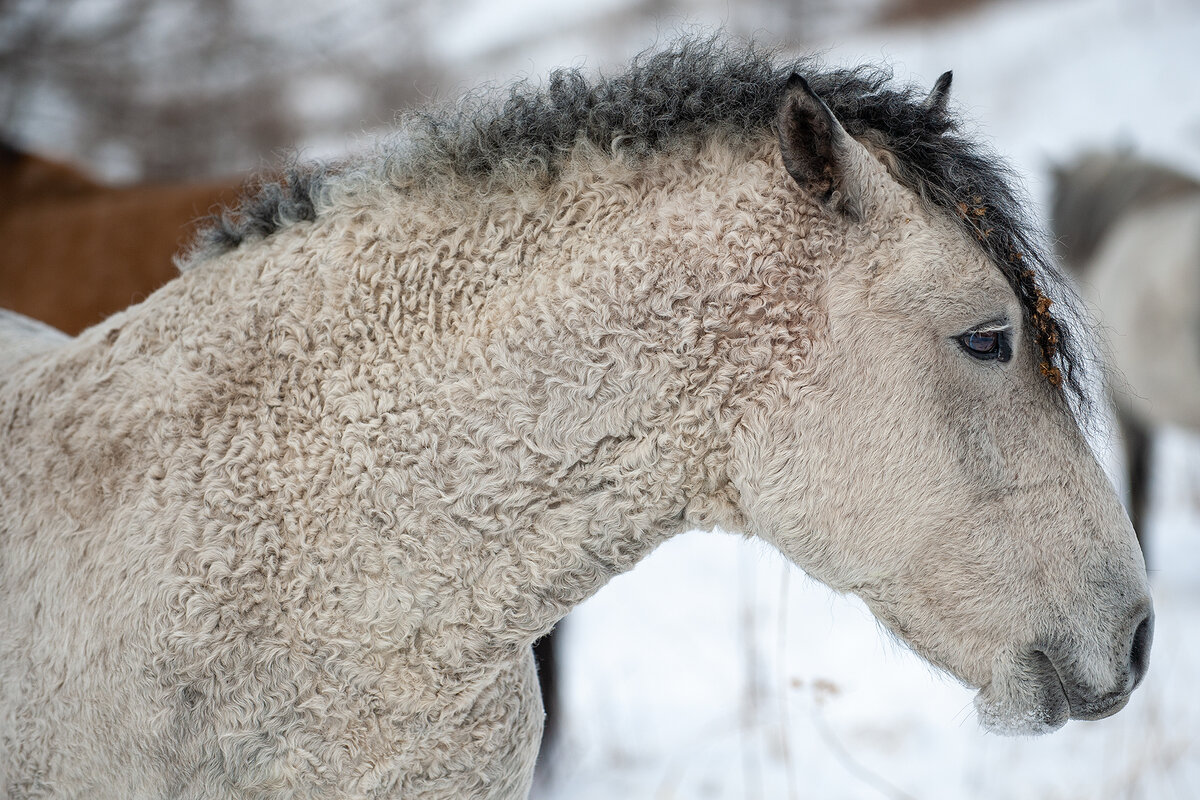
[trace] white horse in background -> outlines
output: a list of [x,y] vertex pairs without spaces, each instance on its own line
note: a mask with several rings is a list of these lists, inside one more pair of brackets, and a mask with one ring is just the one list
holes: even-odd
[[7,797],[236,798],[516,798],[527,794],[542,722],[530,645],[568,611],[677,532],[716,527],[769,541],[817,580],[862,598],[885,625],[923,657],[977,689],[981,723],[998,732],[1037,733],[1120,710],[1146,670],[1153,621],[1147,579],[1131,526],[1073,416],[1084,330],[1046,296],[1058,285],[994,156],[961,135],[947,106],[948,72],[927,97],[870,68],[833,71],[709,40],[650,56],[606,80],[559,71],[541,91],[517,85],[500,105],[465,102],[456,115],[415,114],[381,155],[329,169],[295,170],[216,224],[173,283],[75,338],[0,316],[0,785]]
[[1128,471],[1130,517],[1143,544],[1152,476],[1154,430],[1168,424],[1200,434],[1200,180],[1128,152],[1091,152],[1056,170],[1051,216],[1060,255],[1075,276],[1107,335],[1108,379],[1124,444]]

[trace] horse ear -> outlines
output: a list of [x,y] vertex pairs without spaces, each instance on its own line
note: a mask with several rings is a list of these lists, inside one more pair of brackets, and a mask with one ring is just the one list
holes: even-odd
[[953,74],[951,70],[946,70],[936,81],[931,91],[922,104],[925,108],[933,111],[940,116],[946,114]]
[[782,101],[776,117],[776,125],[783,162],[788,172],[800,187],[826,205],[830,204],[836,191],[841,187],[845,173],[845,142],[848,136],[825,102],[813,92],[807,81],[794,72],[788,80]]

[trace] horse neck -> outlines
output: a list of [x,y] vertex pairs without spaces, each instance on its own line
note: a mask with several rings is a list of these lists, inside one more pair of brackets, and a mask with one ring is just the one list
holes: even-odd
[[742,384],[717,355],[730,341],[704,327],[713,324],[716,275],[700,273],[695,256],[678,238],[700,229],[715,241],[727,233],[724,221],[699,217],[688,205],[705,196],[703,165],[664,176],[580,170],[546,190],[409,197],[355,212],[339,240],[350,241],[357,255],[327,259],[330,264],[356,264],[344,296],[357,330],[356,355],[341,366],[344,387],[369,381],[343,403],[389,421],[362,441],[365,470],[392,488],[355,503],[358,525],[390,520],[383,545],[410,560],[418,552],[430,574],[460,576],[453,586],[442,586],[430,616],[469,615],[476,640],[528,643],[613,576],[629,569],[664,539],[689,527],[728,523],[732,507],[723,465],[738,409],[732,389]]
[[[636,172],[584,164],[544,190],[482,192],[460,186],[427,193],[393,186],[344,194],[343,204],[185,273],[138,314],[151,330],[140,342],[127,329],[120,342],[173,359],[160,331],[173,330],[196,366],[194,406],[213,410],[208,428],[226,439],[197,442],[210,460],[255,453],[250,472],[271,477],[246,520],[280,519],[282,541],[304,544],[287,564],[297,587],[315,575],[363,601],[362,614],[340,620],[383,648],[432,650],[431,661],[452,666],[533,641],[569,610],[670,536],[692,527],[742,527],[726,471],[731,436],[751,388],[770,384],[763,373],[787,363],[785,352],[804,331],[752,332],[770,320],[780,325],[810,326],[802,241],[785,202],[762,197],[764,184],[779,166],[717,148]],[[785,221],[771,242],[755,214],[764,205],[766,219]],[[248,425],[257,426],[252,449],[231,446]],[[764,308],[771,291],[786,295],[786,314]]]

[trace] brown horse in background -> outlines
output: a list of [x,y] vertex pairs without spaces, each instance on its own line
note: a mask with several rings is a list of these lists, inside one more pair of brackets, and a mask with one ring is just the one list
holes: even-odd
[[178,274],[172,258],[192,237],[195,224],[223,199],[233,198],[240,182],[232,180],[178,184],[150,184],[122,187],[105,186],[78,170],[0,143],[0,242],[0,305],[40,320],[73,335],[140,300]]

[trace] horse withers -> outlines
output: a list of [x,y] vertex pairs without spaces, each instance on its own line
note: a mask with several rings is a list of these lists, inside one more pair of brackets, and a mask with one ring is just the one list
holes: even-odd
[[70,340],[1,320],[0,458],[0,773],[9,796],[336,797],[521,798],[528,790],[542,722],[530,645],[569,610],[675,533],[710,527],[763,538],[834,590],[856,593],[914,651],[978,690],[979,720],[993,730],[1032,734],[1117,712],[1146,672],[1152,621],[1146,574],[1131,526],[1077,425],[1081,329],[1049,304],[1056,282],[994,157],[961,136],[947,107],[948,73],[927,97],[870,68],[830,71],[710,40],[649,56],[603,81],[559,71],[543,90],[518,86],[498,105],[477,97],[448,113],[415,113],[378,157],[295,173],[222,218],[198,244],[182,275],[141,303]]

